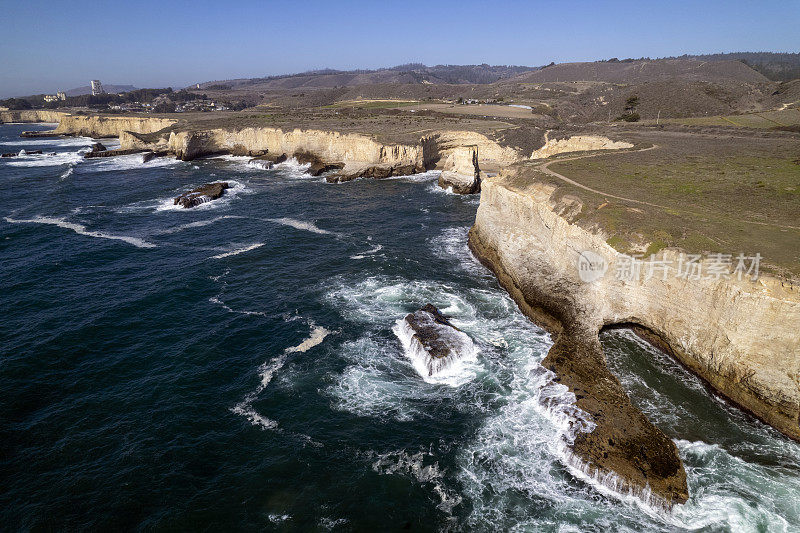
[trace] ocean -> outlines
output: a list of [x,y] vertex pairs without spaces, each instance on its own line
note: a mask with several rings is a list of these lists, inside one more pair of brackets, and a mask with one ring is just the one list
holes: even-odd
[[[608,362],[638,407],[676,442],[689,477],[690,502],[665,513],[574,474],[563,464],[559,444],[573,414],[569,393],[551,382],[540,364],[552,343],[549,335],[526,319],[488,271],[473,259],[465,242],[479,199],[449,194],[436,186],[436,172],[392,179],[329,184],[289,162],[268,170],[248,164],[247,158],[219,157],[187,162],[159,158],[143,164],[140,155],[84,160],[92,138],[20,139],[18,133],[46,125],[0,125],[0,153],[42,149],[46,154],[0,159],[0,299],[2,303],[0,373],[0,530],[536,531],[800,531],[800,446],[720,399],[674,361],[624,330],[602,335]],[[435,304],[472,338],[475,350],[442,376],[422,378],[397,321],[427,303]],[[172,206],[172,197],[215,179],[232,185],[222,198],[190,210]]]

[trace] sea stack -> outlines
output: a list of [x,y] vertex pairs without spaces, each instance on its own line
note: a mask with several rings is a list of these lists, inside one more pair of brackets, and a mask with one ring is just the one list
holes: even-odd
[[220,198],[230,186],[227,182],[215,182],[203,185],[179,196],[174,199],[174,205],[180,205],[185,208],[191,208],[216,199]]

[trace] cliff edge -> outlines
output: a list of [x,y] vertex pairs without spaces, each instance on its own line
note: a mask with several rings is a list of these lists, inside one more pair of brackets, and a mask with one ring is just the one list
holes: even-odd
[[[613,472],[620,475],[629,489],[647,496],[651,493],[669,503],[686,501],[685,474],[673,443],[630,404],[618,380],[608,371],[597,335],[604,327],[626,324],[678,359],[726,397],[790,437],[800,439],[800,376],[797,353],[800,342],[800,294],[796,285],[763,275],[757,281],[733,276],[698,279],[668,275],[648,276],[642,265],[633,265],[632,275],[614,275],[629,268],[630,259],[607,244],[602,235],[569,222],[563,214],[570,211],[569,199],[557,199],[556,187],[526,177],[512,171],[482,182],[481,202],[468,240],[472,250],[494,273],[526,314],[556,335],[556,342],[543,363],[576,395],[576,404],[592,417],[597,427],[590,433],[579,433],[573,446],[574,458],[600,478]],[[665,250],[661,256],[676,265],[680,258],[679,251]]]

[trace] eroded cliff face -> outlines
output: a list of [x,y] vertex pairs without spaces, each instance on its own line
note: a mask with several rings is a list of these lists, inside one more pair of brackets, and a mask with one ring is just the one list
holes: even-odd
[[420,146],[398,144],[388,145],[380,143],[366,136],[326,131],[297,129],[286,131],[276,128],[244,128],[239,130],[217,129],[172,132],[153,142],[142,141],[139,137],[125,133],[120,136],[121,148],[138,148],[170,151],[181,159],[190,160],[203,155],[244,151],[294,154],[301,152],[312,153],[326,161],[345,163],[352,168],[358,165],[422,165],[422,150]]
[[57,111],[47,110],[18,110],[16,111],[0,111],[0,123],[7,123],[11,122],[24,123],[56,123],[60,122],[61,118],[67,115],[66,113]]
[[[711,384],[719,392],[792,438],[800,439],[800,295],[796,286],[763,275],[757,283],[746,279],[683,279],[673,274],[648,277],[644,269],[637,278],[615,276],[629,261],[606,243],[603,237],[562,219],[563,207],[553,199],[554,186],[521,180],[509,175],[483,180],[481,201],[470,236],[470,248],[489,266],[526,314],[560,336],[544,363],[576,394],[577,405],[594,417],[598,428],[577,440],[574,450],[579,459],[600,470],[616,472],[635,488],[651,491],[668,501],[681,501],[685,478],[675,449],[627,400],[616,378],[608,370],[596,335],[605,325],[636,324],[639,332],[669,352]],[[605,274],[587,283],[579,273],[579,259],[587,250],[605,269]],[[677,252],[666,251],[666,259],[678,261]],[[655,448],[646,446],[646,442],[660,442]]]
[[473,155],[477,153],[477,164],[482,171],[489,172],[497,172],[502,168],[513,163],[521,158],[521,154],[509,147],[504,147],[482,134],[466,131],[442,131],[422,138],[420,142],[423,148],[426,168],[435,168],[440,170],[453,172],[464,175],[473,175],[475,166]]
[[93,115],[89,116],[81,115],[63,114],[57,128],[52,132],[57,134],[86,136],[95,138],[112,137],[119,137],[126,131],[138,133],[152,133],[173,125],[176,121],[172,119],[149,117],[113,117]]
[[533,152],[530,157],[532,159],[543,159],[557,154],[571,152],[603,150],[614,150],[632,148],[633,144],[622,141],[614,141],[603,136],[589,135],[580,135],[558,140],[554,139],[547,140],[544,146]]

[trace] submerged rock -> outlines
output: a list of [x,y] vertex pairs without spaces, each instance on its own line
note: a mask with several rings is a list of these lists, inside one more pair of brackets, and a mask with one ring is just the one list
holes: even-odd
[[399,322],[396,332],[404,343],[408,355],[423,378],[433,376],[448,368],[464,356],[473,355],[475,351],[474,345],[469,337],[452,323],[433,304],[427,304],[420,309],[405,316],[403,320]]
[[203,185],[186,193],[182,194],[174,199],[174,205],[180,205],[185,208],[191,208],[216,199],[220,198],[230,186],[227,182],[216,182]]

